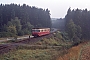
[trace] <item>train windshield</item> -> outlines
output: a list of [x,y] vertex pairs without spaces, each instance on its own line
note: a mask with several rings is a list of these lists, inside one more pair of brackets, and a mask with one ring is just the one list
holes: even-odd
[[40,30],[32,30],[32,32],[40,32]]

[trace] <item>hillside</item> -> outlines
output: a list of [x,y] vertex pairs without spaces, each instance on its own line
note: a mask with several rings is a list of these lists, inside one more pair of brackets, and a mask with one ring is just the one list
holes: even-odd
[[89,42],[85,42],[80,44],[77,46],[75,46],[71,48],[68,50],[67,49],[67,53],[62,56],[61,56],[56,60],[90,60],[90,40]]
[[[59,32],[56,32],[52,34],[46,36],[40,37],[37,38],[31,41],[31,38],[30,40],[28,39],[29,40],[22,42],[17,43],[19,44],[14,44],[14,42],[12,46],[8,45],[9,46],[11,46],[3,50],[2,51],[2,52],[6,52],[10,49],[7,49],[12,47],[15,49],[11,49],[10,52],[2,54],[0,54],[0,59],[3,60],[43,60],[41,59],[46,60],[56,60],[56,58],[60,56],[66,54],[64,53],[68,51],[65,51],[70,48],[72,45],[73,44],[69,41],[65,40],[65,39],[61,34],[61,32],[57,31]],[[17,46],[16,47],[16,48],[13,47]],[[39,41],[36,41],[37,40]],[[1,53],[1,50],[0,51]]]

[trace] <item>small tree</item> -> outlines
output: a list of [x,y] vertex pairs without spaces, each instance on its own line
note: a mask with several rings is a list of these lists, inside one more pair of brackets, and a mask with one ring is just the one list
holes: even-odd
[[72,41],[74,38],[81,38],[81,28],[78,24],[78,26],[74,24],[73,20],[70,20],[68,24],[67,25],[67,32],[69,36],[69,37]]
[[33,25],[31,25],[28,21],[27,23],[22,26],[22,27],[24,34],[30,34],[32,27],[33,29]]
[[21,26],[20,19],[17,18],[19,17],[15,17],[15,19],[11,19],[11,22],[13,26],[16,26],[17,33],[18,32],[21,30]]
[[77,28],[76,30],[76,26],[73,21],[74,20],[70,20],[68,24],[66,25],[68,25],[67,28],[67,32],[69,36],[70,39],[72,39],[75,35]]
[[14,26],[10,26],[8,27],[7,28],[7,32],[11,33],[11,36],[15,36],[17,34],[16,27]]
[[81,27],[79,25],[75,28],[77,28],[77,30],[76,34],[78,38],[81,38],[82,34],[81,35],[82,32]]
[[21,26],[20,19],[18,19],[18,17],[13,18],[15,19],[11,19],[11,21],[8,21],[7,26],[7,28],[8,32],[9,32],[15,35],[19,33],[20,33],[21,29]]

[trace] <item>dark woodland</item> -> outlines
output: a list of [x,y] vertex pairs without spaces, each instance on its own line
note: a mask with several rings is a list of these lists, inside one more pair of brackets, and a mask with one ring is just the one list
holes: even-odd
[[35,27],[51,27],[51,23],[50,12],[48,9],[36,8],[38,7],[32,6],[32,7],[25,4],[21,5],[13,4],[4,4],[6,5],[2,4],[0,6],[0,37],[7,36],[20,35],[29,34],[30,33],[32,28]]
[[68,33],[70,37],[75,36],[82,38],[89,39],[90,37],[90,26],[89,28],[90,24],[90,11],[89,11],[86,9],[82,10],[77,8],[78,9],[74,9],[72,10],[69,8],[67,12],[67,15],[65,17],[66,23],[65,27],[66,25],[66,29],[65,29]]

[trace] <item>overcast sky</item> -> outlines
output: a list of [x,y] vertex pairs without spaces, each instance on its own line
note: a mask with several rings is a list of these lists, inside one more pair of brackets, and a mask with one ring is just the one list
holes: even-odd
[[71,7],[71,9],[77,9],[75,8],[83,9],[88,8],[86,9],[90,10],[90,0],[1,0],[0,3],[4,4],[8,4],[13,3],[20,4],[21,5],[25,3],[26,4],[30,6],[37,6],[35,7],[46,9],[47,7],[50,11],[51,17],[54,18],[64,18],[66,14],[69,7]]

